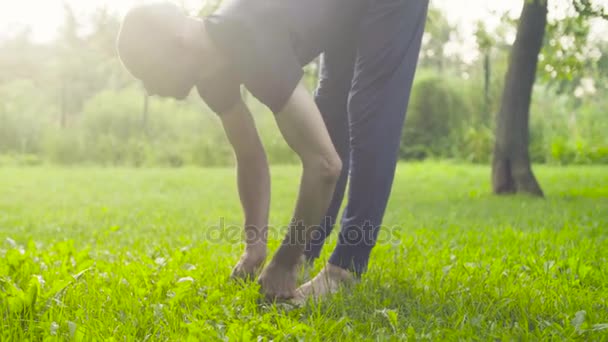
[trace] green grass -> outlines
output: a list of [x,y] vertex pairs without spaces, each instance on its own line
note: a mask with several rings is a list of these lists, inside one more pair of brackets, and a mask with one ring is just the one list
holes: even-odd
[[[239,285],[226,280],[241,251],[239,225],[242,220],[232,169],[191,169],[169,170],[19,168],[0,168],[0,341],[47,340],[144,340],[153,341],[222,340],[428,340],[608,340],[608,167],[538,168],[537,173],[547,195],[546,201],[527,197],[496,198],[489,193],[489,170],[485,167],[453,165],[446,163],[401,164],[379,244],[374,251],[370,269],[360,285],[325,302],[297,309],[261,304],[256,284]],[[272,250],[277,246],[295,200],[299,169],[295,167],[273,167]],[[335,233],[324,252],[326,258],[335,243]]]

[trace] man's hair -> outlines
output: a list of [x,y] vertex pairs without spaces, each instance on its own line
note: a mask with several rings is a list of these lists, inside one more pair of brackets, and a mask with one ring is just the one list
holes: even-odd
[[125,16],[117,40],[117,51],[124,66],[136,77],[141,78],[141,76],[157,66],[156,64],[163,62],[171,63],[165,58],[171,58],[169,53],[176,46],[181,22],[185,17],[185,13],[176,5],[170,2],[153,2],[132,8]]

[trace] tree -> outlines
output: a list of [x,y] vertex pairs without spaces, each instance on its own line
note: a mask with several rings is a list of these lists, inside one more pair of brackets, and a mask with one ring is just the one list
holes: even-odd
[[515,41],[511,53],[509,66],[507,71],[501,106],[496,120],[496,140],[492,167],[493,183],[494,192],[498,194],[507,194],[519,192],[523,192],[543,197],[543,192],[532,171],[528,149],[529,141],[529,112],[532,95],[532,91],[535,80],[539,54],[542,47],[547,20],[547,0],[531,0],[525,2],[519,22]]
[[[526,0],[519,20],[516,37],[511,53],[508,70],[506,74],[502,100],[499,112],[496,121],[496,138],[492,168],[493,191],[497,194],[510,194],[520,192],[542,197],[544,194],[532,171],[529,154],[529,113],[533,87],[539,62],[539,54],[543,46],[543,42],[547,27],[548,0]],[[582,21],[593,16],[608,19],[608,15],[603,8],[598,8],[589,0],[571,0],[578,15],[574,20],[564,20],[565,30],[574,32],[574,46],[586,42],[588,30]],[[571,58],[577,53],[573,53],[559,63],[564,71],[557,72],[554,64],[551,71],[554,74],[565,74],[569,79],[573,71],[577,69],[581,63],[579,58]],[[548,62],[544,55],[543,65],[551,65],[554,59]],[[557,50],[564,51],[562,47],[558,45]],[[556,49],[556,44],[550,45],[552,49]],[[555,31],[554,27],[550,28]]]
[[573,4],[577,12],[581,15],[585,17],[598,17],[603,19],[608,20],[608,14],[605,9],[606,8],[595,6],[591,0],[573,0]]
[[47,80],[45,76],[49,66],[49,62],[52,58],[52,52],[50,48],[37,43],[32,40],[30,28],[25,28],[19,31],[13,36],[0,41],[0,84],[17,80],[22,80],[27,79],[39,84],[46,84]]
[[445,54],[444,47],[451,39],[453,34],[457,29],[449,23],[442,10],[434,6],[430,6],[427,18],[425,35],[423,41],[420,63],[421,67],[428,67],[435,68],[442,72],[445,67],[448,58]]
[[492,48],[495,43],[493,38],[487,30],[483,22],[478,21],[475,35],[479,49],[483,57],[484,83],[484,91],[483,116],[483,124],[487,123],[486,119],[490,111],[490,94],[491,72],[491,52]]
[[89,18],[90,31],[85,33],[82,29],[83,25],[68,4],[64,4],[64,22],[60,28],[58,36],[52,45],[55,52],[54,64],[50,69],[54,71],[58,93],[60,113],[60,126],[65,128],[79,117],[85,102],[98,92],[104,89],[111,88],[118,89],[132,82],[122,69],[116,55],[115,40],[119,30],[120,21],[117,15],[102,7]]

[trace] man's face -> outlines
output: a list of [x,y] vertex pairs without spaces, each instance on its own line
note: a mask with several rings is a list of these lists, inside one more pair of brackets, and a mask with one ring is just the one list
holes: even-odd
[[153,96],[167,97],[174,98],[178,100],[183,100],[189,95],[195,83],[195,78],[192,76],[195,75],[194,69],[190,67],[190,63],[184,60],[173,60],[170,65],[166,65],[162,68],[154,70],[141,77],[143,83],[148,95]]

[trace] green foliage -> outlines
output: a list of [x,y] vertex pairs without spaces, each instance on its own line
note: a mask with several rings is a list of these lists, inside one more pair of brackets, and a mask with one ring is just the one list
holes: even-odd
[[493,130],[485,126],[480,126],[478,127],[469,127],[464,133],[462,144],[462,148],[460,149],[461,157],[465,160],[475,163],[481,163],[488,164],[492,155],[494,144],[494,134]]
[[426,32],[423,41],[422,50],[420,56],[420,65],[423,67],[430,67],[442,70],[450,64],[452,65],[457,64],[456,61],[451,60],[444,52],[444,46],[448,43],[455,32],[456,28],[448,22],[448,20],[444,13],[438,8],[431,4],[429,10],[425,27]]
[[[224,166],[233,164],[232,152],[218,118],[194,97],[185,103],[150,98],[147,119],[143,116],[144,94],[138,87],[102,91],[84,102],[82,112],[72,119],[66,128],[59,127],[59,113],[46,105],[48,99],[43,96],[31,97],[26,94],[42,91],[32,81],[20,80],[0,86],[0,91],[6,101],[0,104],[0,154],[7,156],[2,164],[35,165],[47,162],[65,165],[88,164],[143,167],[150,166],[178,167],[187,165],[210,166]],[[473,73],[468,80],[446,74],[441,76],[429,70],[421,69],[415,82],[400,154],[405,159],[452,158],[485,164],[490,160],[494,142],[493,129],[493,118],[498,109],[501,86],[501,64],[495,61],[496,69],[491,80],[488,112],[484,111],[483,87],[479,81],[480,73]],[[600,93],[577,98],[554,91],[555,87],[539,85],[535,89],[531,114],[531,155],[534,162],[543,163],[573,164],[606,163],[605,150],[608,145],[604,132],[608,131],[608,117],[603,113],[608,103]],[[251,96],[250,104],[270,161],[275,164],[298,164],[298,159],[285,142],[277,128],[273,115]]]
[[[0,168],[0,260],[0,340],[5,341],[132,341],[300,340],[353,341],[365,340],[392,341],[518,340],[603,341],[608,330],[607,245],[608,170],[604,167],[536,167],[536,172],[547,193],[546,201],[525,197],[497,197],[490,194],[489,167],[456,165],[447,163],[407,163],[398,168],[395,188],[368,272],[357,286],[344,290],[324,302],[293,308],[263,303],[255,282],[242,284],[227,280],[242,250],[242,218],[233,169],[212,169],[36,168]],[[288,166],[272,168],[274,193],[271,210],[270,251],[275,251],[282,239],[295,200],[300,168]],[[335,232],[314,269],[318,271],[336,244]],[[221,219],[224,229],[216,230]]]
[[462,128],[468,120],[469,111],[462,97],[450,83],[449,79],[432,74],[422,76],[417,80],[412,93],[403,135],[401,151],[401,156],[410,159],[423,159],[428,157],[439,156],[450,150],[451,146],[457,141]]
[[[422,69],[419,73],[414,88],[406,122],[401,150],[401,156],[406,159],[441,158],[453,158],[478,163],[488,163],[491,159],[494,143],[493,118],[498,109],[502,84],[502,72],[494,72],[490,87],[490,105],[487,113],[483,112],[483,89],[479,81],[479,73],[473,74],[471,79],[467,81],[444,74],[440,76],[431,71]],[[530,156],[534,163],[569,164],[584,164],[605,163],[605,153],[608,142],[605,134],[608,130],[608,118],[605,113],[608,102],[600,93],[584,95],[580,98],[557,91],[559,85],[551,86],[539,84],[535,87],[531,110],[530,129]],[[498,71],[504,67],[496,63]]]
[[[0,41],[0,165],[36,165],[40,164],[126,166],[138,167],[224,166],[233,164],[232,152],[217,118],[194,95],[185,103],[150,98],[148,113],[144,116],[144,94],[117,59],[114,44],[120,21],[115,13],[101,9],[88,18],[78,17],[67,5],[63,24],[56,40],[46,44],[34,43],[26,30]],[[400,153],[406,159],[449,158],[484,164],[490,160],[494,142],[493,125],[500,103],[510,44],[509,38],[515,30],[514,21],[505,15],[500,24],[493,32],[479,24],[475,36],[481,56],[468,65],[460,57],[445,54],[446,43],[458,38],[457,28],[450,24],[440,9],[432,7],[429,14],[418,74],[415,84]],[[592,6],[590,1],[578,1],[579,16],[573,10],[567,17],[549,24],[532,111],[530,151],[533,161],[560,164],[605,163],[607,118],[605,114],[608,73],[608,45],[590,41],[588,16],[593,13],[601,14],[601,8]],[[283,140],[271,113],[245,91],[244,96],[251,107],[270,161],[275,164],[296,164],[299,160]],[[311,88],[315,87],[318,65],[313,63],[305,69],[304,82]],[[201,15],[211,13],[221,2],[213,0],[206,3]],[[593,80],[592,90],[582,86],[583,82]]]
[[68,131],[57,129],[46,131],[46,134],[43,149],[44,155],[48,162],[64,165],[74,165],[84,161],[84,157],[83,142],[80,135],[75,131]]
[[598,17],[608,21],[608,14],[603,4],[597,5],[596,1],[588,0],[571,0],[576,10],[581,16],[586,17]]
[[295,164],[299,163],[300,159],[291,149],[286,142],[279,130],[273,114],[258,101],[252,98],[249,104],[255,116],[257,126],[270,163],[275,164]]
[[0,126],[0,153],[12,153],[31,154],[38,153],[40,149],[40,135],[49,123],[49,117],[54,111],[46,106],[47,94],[44,94],[44,88],[28,80],[17,80],[6,84],[0,84]]
[[566,81],[578,80],[585,71],[590,58],[589,49],[588,50],[589,43],[588,38],[591,26],[587,18],[580,16],[569,16],[561,20],[550,22],[547,25],[545,37],[545,42],[539,58],[538,71],[539,76],[544,79],[547,83],[558,83],[567,90],[576,82],[563,82]]
[[581,103],[573,102],[569,96],[557,94],[549,88],[538,86],[535,91],[535,97],[531,111],[531,156],[534,161],[561,164],[584,164],[605,163],[606,159],[605,152],[608,146],[608,140],[605,133],[608,129],[608,123],[602,109],[608,105],[608,101],[604,98],[599,96],[589,96]]

